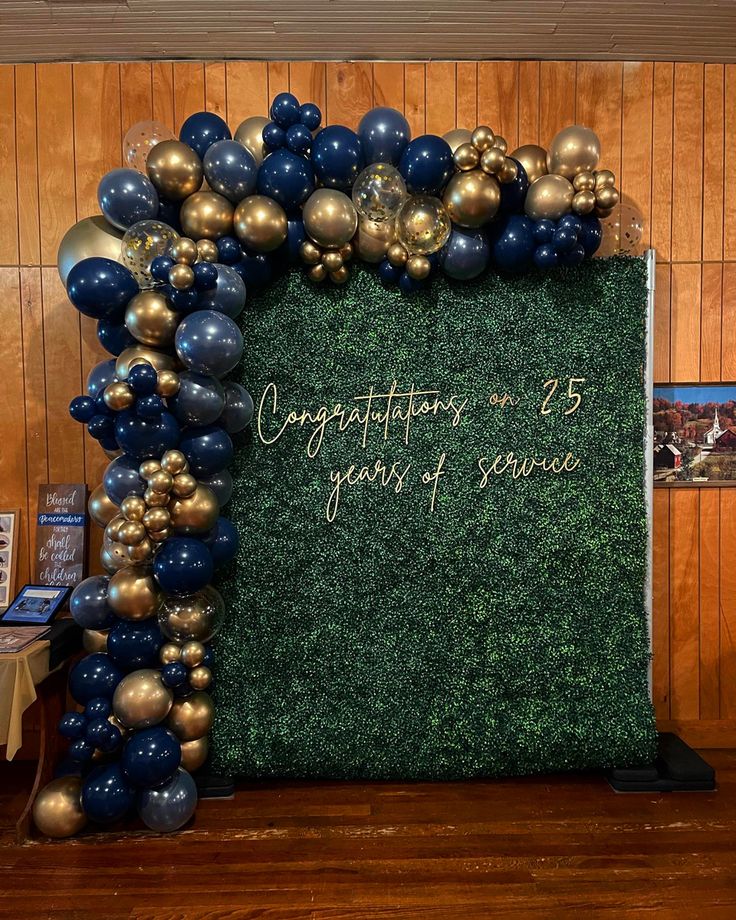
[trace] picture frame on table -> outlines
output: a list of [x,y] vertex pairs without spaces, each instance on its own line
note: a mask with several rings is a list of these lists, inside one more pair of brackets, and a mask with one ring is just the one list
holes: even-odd
[[15,596],[16,587],[15,583],[16,579],[20,524],[20,509],[12,509],[8,510],[0,510],[0,613],[6,610]]
[[15,625],[40,626],[50,624],[56,616],[63,608],[71,593],[72,589],[68,586],[51,586],[32,584],[26,584],[18,593],[0,618],[0,626]]

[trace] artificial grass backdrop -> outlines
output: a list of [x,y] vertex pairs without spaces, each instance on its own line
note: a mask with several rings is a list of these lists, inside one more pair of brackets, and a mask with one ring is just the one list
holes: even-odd
[[[387,440],[380,418],[363,427],[358,421],[341,432],[331,420],[315,458],[305,452],[315,424],[291,425],[274,444],[264,445],[256,434],[237,455],[231,515],[241,533],[236,573],[222,589],[230,610],[217,642],[215,764],[221,770],[244,776],[351,777],[437,779],[640,763],[652,758],[655,735],[647,687],[648,650],[644,599],[646,536],[643,472],[645,401],[642,382],[646,298],[645,265],[639,260],[619,258],[512,280],[491,275],[473,284],[434,279],[428,293],[409,299],[380,285],[373,271],[356,269],[346,287],[312,286],[297,270],[254,299],[241,320],[247,349],[237,376],[258,403],[270,382],[278,386],[276,412],[269,392],[263,416],[264,437],[273,438],[291,410],[362,406],[358,395],[416,388],[440,393],[414,400],[468,401],[455,428],[452,408],[414,417],[405,445],[406,419],[390,421]],[[326,515],[334,471],[374,464],[378,457],[399,472],[411,465],[398,493],[395,480],[342,486],[333,522]],[[559,458],[575,468],[557,473],[536,467],[530,475],[513,478],[508,452],[518,458]],[[421,477],[436,470],[441,453],[447,454],[431,512],[433,485]],[[519,404],[489,405],[493,394],[510,394]],[[502,455],[483,489],[479,457],[486,470]],[[577,411],[564,415],[575,403],[567,388],[583,396]],[[542,415],[540,410],[555,378],[560,380]],[[406,411],[409,398],[394,398],[393,405]]]

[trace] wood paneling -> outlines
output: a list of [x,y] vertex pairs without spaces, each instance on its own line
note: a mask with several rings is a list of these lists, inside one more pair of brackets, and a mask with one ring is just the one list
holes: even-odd
[[[370,105],[390,105],[404,110],[415,134],[487,122],[511,144],[549,141],[559,128],[579,118],[602,135],[604,164],[618,170],[625,201],[637,206],[645,217],[644,242],[657,248],[654,360],[655,380],[736,380],[736,161],[727,147],[736,130],[736,65],[569,61],[463,61],[456,63],[351,63],[222,61],[156,62],[0,65],[0,193],[4,207],[0,230],[0,356],[6,369],[0,411],[0,506],[24,508],[19,579],[28,579],[33,548],[29,522],[35,508],[37,483],[54,479],[97,483],[105,461],[101,452],[68,417],[67,404],[81,389],[85,372],[103,356],[90,321],[80,318],[68,304],[54,267],[59,240],[76,219],[96,211],[96,183],[102,172],[122,162],[122,136],[133,121],[155,117],[177,130],[184,118],[206,105],[226,117],[233,130],[248,115],[266,113],[271,95],[288,89],[319,104],[329,122],[354,126]],[[736,721],[736,570],[731,561],[736,549],[736,490],[657,490],[654,508],[654,552],[653,693],[658,716],[702,742],[734,737]]]

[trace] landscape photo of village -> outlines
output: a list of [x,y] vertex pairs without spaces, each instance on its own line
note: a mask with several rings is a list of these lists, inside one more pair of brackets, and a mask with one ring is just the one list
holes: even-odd
[[736,483],[736,384],[700,385],[680,384],[654,387],[653,404],[654,446],[654,485],[675,485],[679,483]]

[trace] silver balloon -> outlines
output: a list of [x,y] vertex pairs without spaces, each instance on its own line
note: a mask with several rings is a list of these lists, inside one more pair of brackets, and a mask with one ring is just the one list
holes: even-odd
[[198,799],[196,785],[191,775],[180,767],[172,779],[163,785],[152,789],[142,789],[139,795],[138,804],[139,815],[148,828],[160,833],[168,833],[178,830],[187,823],[195,812]]

